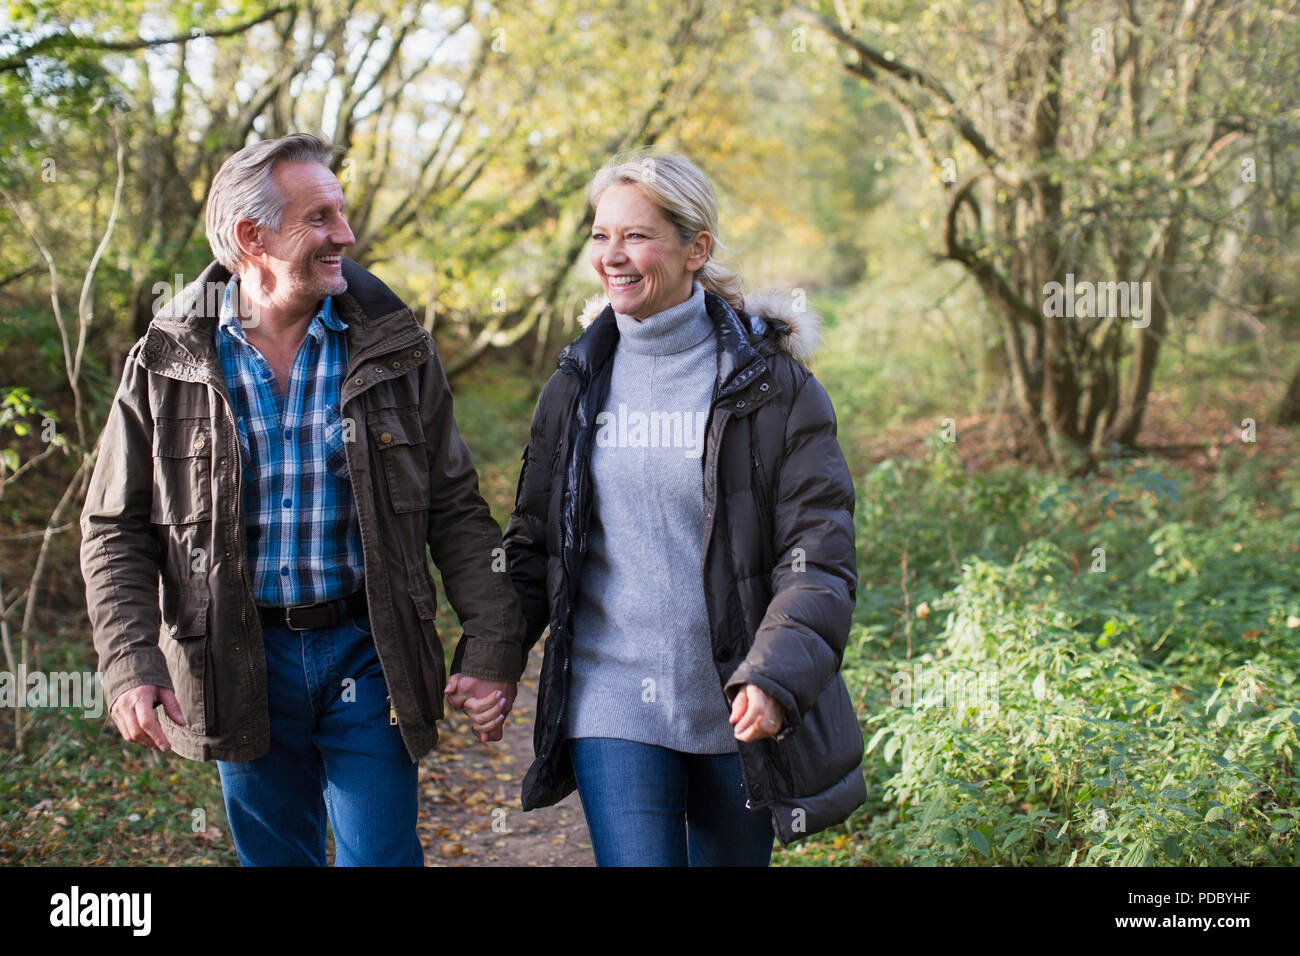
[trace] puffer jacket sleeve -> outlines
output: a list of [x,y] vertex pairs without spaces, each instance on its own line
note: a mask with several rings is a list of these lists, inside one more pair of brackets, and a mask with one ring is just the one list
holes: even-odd
[[553,411],[559,379],[554,376],[539,396],[531,424],[529,441],[523,454],[514,507],[505,534],[505,545],[511,580],[521,601],[526,622],[525,646],[531,648],[549,623],[550,609],[547,588],[548,550],[547,527],[552,489],[551,460],[561,438],[560,431],[566,426]]
[[517,682],[524,668],[525,654],[522,644],[523,623],[519,603],[505,572],[493,568],[502,551],[501,531],[479,489],[477,472],[470,452],[459,431],[453,415],[453,397],[434,343],[426,338],[433,359],[423,373],[421,408],[426,430],[431,478],[430,489],[428,540],[431,555],[441,574],[446,594],[461,623],[463,635],[453,656],[451,672],[485,680]]
[[781,704],[787,715],[782,734],[795,730],[839,668],[851,623],[857,583],[853,514],[855,497],[852,479],[836,438],[836,418],[828,395],[815,378],[808,374],[793,399],[784,434],[784,456],[775,485],[773,527],[775,563],[771,577],[772,597],[749,652],[725,686],[730,700],[744,683],[755,684]]
[[153,423],[148,394],[148,373],[138,362],[143,339],[131,349],[101,439],[81,518],[82,539],[80,553],[93,641],[97,651],[108,709],[125,690],[148,685],[172,688],[165,660],[158,644],[160,627],[159,582],[161,545],[151,520],[153,485]]

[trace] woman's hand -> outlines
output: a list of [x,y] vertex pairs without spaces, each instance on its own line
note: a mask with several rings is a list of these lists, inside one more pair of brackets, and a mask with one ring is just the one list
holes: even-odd
[[737,740],[751,742],[774,736],[780,732],[785,720],[785,712],[781,705],[754,684],[743,684],[733,701],[729,722],[734,726],[734,735]]
[[476,679],[462,674],[452,674],[444,691],[451,705],[466,714],[471,719],[471,731],[482,743],[502,739],[505,718],[510,712],[517,693],[517,684]]

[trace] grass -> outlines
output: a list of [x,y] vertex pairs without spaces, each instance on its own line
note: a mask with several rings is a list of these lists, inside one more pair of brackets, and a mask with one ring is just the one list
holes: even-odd
[[[29,710],[31,743],[21,754],[10,750],[0,760],[0,865],[234,865],[238,863],[228,836],[216,767],[126,744],[105,721],[59,711]],[[12,739],[12,720],[2,730]]]

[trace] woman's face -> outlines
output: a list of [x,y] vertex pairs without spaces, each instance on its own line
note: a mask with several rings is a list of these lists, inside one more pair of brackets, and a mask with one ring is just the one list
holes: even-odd
[[615,311],[641,320],[686,301],[691,295],[694,275],[707,259],[712,237],[706,232],[701,232],[688,244],[681,242],[674,227],[659,207],[632,184],[617,184],[606,189],[599,199],[592,229],[591,262]]

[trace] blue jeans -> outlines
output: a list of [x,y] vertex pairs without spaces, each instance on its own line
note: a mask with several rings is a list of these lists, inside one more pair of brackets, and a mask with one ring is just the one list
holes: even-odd
[[642,743],[610,738],[580,738],[567,741],[598,866],[765,866],[769,863],[774,832],[768,809],[747,810],[739,754],[690,754]]
[[336,866],[423,866],[423,850],[417,835],[417,765],[410,760],[397,727],[390,725],[387,687],[366,617],[358,617],[334,628],[296,631],[278,627],[264,627],[271,745],[268,754],[250,762],[218,762],[227,815],[241,863],[246,866],[322,866],[326,864],[326,812],[334,833]]

